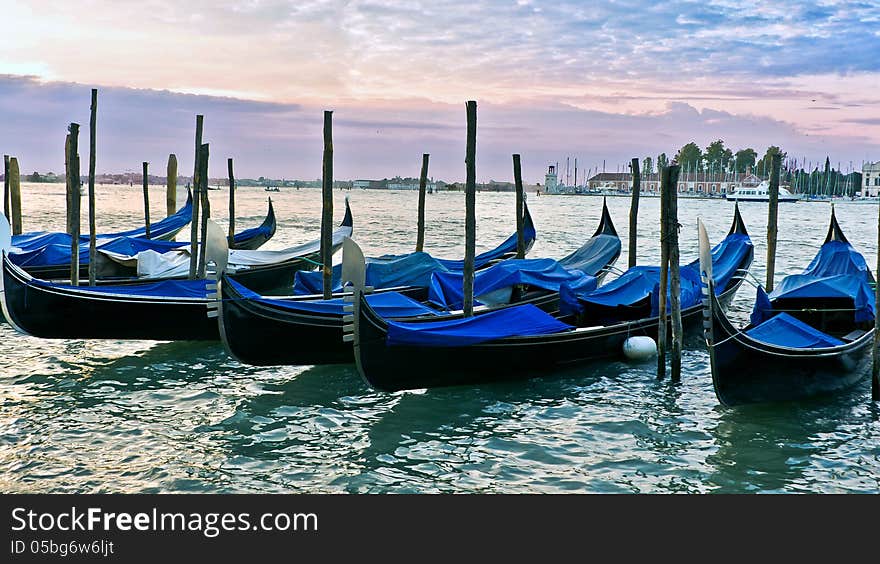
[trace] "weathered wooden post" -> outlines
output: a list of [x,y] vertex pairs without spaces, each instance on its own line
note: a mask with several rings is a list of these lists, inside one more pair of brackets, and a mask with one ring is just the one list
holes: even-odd
[[80,207],[81,203],[80,194],[80,166],[78,152],[78,144],[79,124],[71,123],[69,127],[69,153],[68,157],[70,173],[69,181],[71,188],[71,204],[68,216],[71,227],[71,251],[70,274],[71,285],[79,286],[79,250],[80,228]]
[[166,216],[171,216],[176,212],[177,208],[176,198],[178,167],[177,159],[175,154],[170,154],[168,160],[166,178]]
[[8,221],[10,218],[10,209],[9,202],[10,196],[9,192],[10,188],[9,181],[9,171],[10,155],[4,155],[4,181],[3,204],[3,212]]
[[[872,401],[880,401],[880,315],[875,314],[875,322],[873,340],[873,356],[872,379]],[[875,280],[878,281],[875,285],[875,304],[880,304],[880,213],[878,213],[878,249]]]
[[333,179],[333,154],[332,131],[332,111],[324,111],[323,142],[324,140],[323,160],[322,205],[321,236],[320,252],[321,256],[323,289],[323,299],[330,299],[332,295],[332,231],[333,209],[332,191]]
[[233,158],[228,158],[227,162],[228,170],[229,192],[229,215],[228,238],[228,245],[231,250],[234,244],[235,224],[235,181],[233,169]]
[[191,221],[190,256],[190,260],[189,279],[196,279],[198,263],[198,233],[200,214],[200,199],[196,179],[199,169],[199,155],[201,150],[203,125],[204,116],[197,114],[196,119],[195,148],[194,155],[193,192],[193,200]]
[[142,178],[143,192],[144,206],[145,228],[145,237],[149,239],[151,236],[150,213],[149,196],[149,185],[148,162],[142,162]]
[[661,166],[660,171],[660,247],[661,255],[659,269],[660,274],[658,304],[658,337],[657,341],[658,357],[657,378],[661,379],[665,376],[666,368],[667,320],[667,294],[669,257],[668,234],[668,204],[670,185],[670,166]]
[[781,156],[777,153],[772,155],[772,167],[770,176],[769,195],[767,239],[767,274],[765,287],[767,293],[772,292],[774,286],[775,262],[778,229],[777,228],[779,181]]
[[207,260],[206,252],[207,238],[207,223],[210,216],[210,205],[208,197],[208,193],[209,175],[208,171],[209,151],[209,144],[201,144],[199,156],[199,189],[201,204],[201,217],[199,251],[199,255],[197,275],[199,279],[205,278],[206,274]]
[[424,244],[425,218],[425,200],[429,159],[429,154],[423,154],[422,166],[420,176],[418,204],[417,229],[417,233],[416,252],[422,252]]
[[632,184],[631,207],[629,219],[629,228],[628,267],[631,268],[637,265],[637,233],[640,187],[640,171],[638,158],[633,158],[631,163],[632,177]]
[[16,157],[11,157],[9,171],[10,199],[12,234],[17,235],[22,233],[21,198],[20,170],[18,161]]
[[97,89],[92,89],[91,94],[90,119],[90,138],[88,203],[89,237],[89,265],[88,269],[89,285],[96,286],[96,228],[95,209],[96,205],[95,188],[96,146],[96,126],[97,104]]
[[516,209],[517,250],[516,259],[525,259],[524,219],[524,195],[521,171],[521,156],[518,154],[513,154],[514,177],[515,183]]
[[473,316],[474,287],[475,233],[476,229],[475,222],[475,204],[476,182],[475,162],[477,109],[476,101],[468,101],[466,105],[467,125],[465,205],[466,209],[465,228],[465,251],[463,275],[463,308],[464,316]]
[[72,192],[69,156],[70,135],[69,132],[66,136],[65,145],[65,168],[66,190],[66,231],[68,234],[72,234],[71,212],[72,198]]
[[671,377],[672,381],[679,381],[681,374],[681,355],[683,344],[683,331],[681,315],[681,298],[680,265],[678,234],[679,227],[677,209],[677,183],[680,169],[678,165],[672,165],[669,171],[669,190],[667,218],[667,238],[670,285],[670,305],[672,321],[672,340]]

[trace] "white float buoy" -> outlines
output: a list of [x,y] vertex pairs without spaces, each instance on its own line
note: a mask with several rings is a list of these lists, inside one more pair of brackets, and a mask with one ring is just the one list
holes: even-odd
[[623,345],[623,353],[627,359],[640,361],[647,360],[657,355],[657,346],[655,341],[651,337],[645,336],[635,336],[627,338]]

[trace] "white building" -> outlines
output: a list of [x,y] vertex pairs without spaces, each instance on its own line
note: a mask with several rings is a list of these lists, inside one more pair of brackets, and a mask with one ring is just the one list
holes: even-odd
[[877,197],[880,193],[880,161],[876,162],[868,162],[863,164],[862,171],[862,197]]
[[545,192],[548,194],[552,194],[557,193],[557,176],[556,169],[555,165],[550,165],[547,173],[545,176]]

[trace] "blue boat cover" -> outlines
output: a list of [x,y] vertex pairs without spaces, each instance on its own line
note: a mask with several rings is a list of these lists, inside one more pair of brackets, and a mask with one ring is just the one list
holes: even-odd
[[[493,261],[501,259],[506,255],[516,253],[517,249],[517,236],[515,232],[496,248],[477,255],[474,260],[474,268],[478,269],[482,268]],[[531,221],[527,220],[524,226],[524,238],[526,249],[530,248],[536,239],[536,231]],[[435,259],[448,270],[453,271],[463,271],[464,267],[464,261],[452,259]]]
[[270,237],[273,233],[273,226],[262,224],[256,227],[247,229],[234,234],[234,243],[241,243],[250,240],[259,236],[266,238]]
[[[70,235],[63,233],[49,233],[43,236],[31,239],[21,251],[14,251],[9,254],[10,261],[19,266],[26,267],[61,266],[71,263]],[[98,242],[97,249],[109,251],[129,256],[133,256],[142,251],[153,250],[160,253],[164,253],[190,244],[186,242],[166,241],[150,239],[129,237],[119,237]],[[89,243],[87,239],[79,245],[80,264],[88,264],[89,254]]]
[[875,300],[874,293],[867,280],[863,279],[858,276],[844,274],[821,277],[817,277],[800,274],[786,276],[769,295],[760,287],[751,318],[752,324],[758,324],[774,315],[774,302],[778,299],[842,298],[852,300],[854,311],[854,322],[872,322],[875,314]]
[[[227,278],[224,283],[229,284],[245,299],[259,303],[281,308],[287,311],[336,316],[342,317],[345,313],[342,307],[347,303],[341,298],[326,300],[295,301],[263,297],[233,280]],[[367,303],[381,316],[390,318],[399,317],[413,317],[421,315],[439,315],[436,311],[408,297],[396,292],[384,292],[366,296]]]
[[619,237],[607,234],[600,234],[593,237],[582,246],[566,257],[558,261],[561,266],[569,270],[579,270],[590,276],[597,276],[601,270],[611,263],[621,252],[621,242]]
[[814,258],[802,274],[786,276],[768,296],[762,287],[758,289],[755,303],[751,316],[751,324],[757,325],[774,316],[774,302],[779,299],[803,299],[844,298],[852,301],[854,312],[854,322],[869,322],[874,319],[876,308],[874,292],[871,287],[872,278],[864,257],[847,242],[833,240],[823,244]]
[[[628,270],[618,278],[592,291],[563,286],[560,290],[560,311],[564,314],[575,314],[583,312],[585,303],[609,307],[632,306],[650,297],[651,316],[659,315],[659,292],[660,268],[656,266],[636,266]],[[728,236],[712,249],[713,275],[716,282],[716,292],[722,292],[746,256],[753,252],[753,246],[747,235],[735,233]],[[680,268],[681,292],[681,308],[684,309],[699,304],[701,300],[701,282],[699,274],[699,260]],[[670,295],[667,293],[667,308],[670,308],[669,299]]]
[[843,345],[843,341],[817,330],[805,323],[784,312],[776,315],[747,331],[746,334],[755,340],[774,345],[795,348],[813,349],[818,348],[825,348]]
[[104,294],[115,294],[131,296],[179,298],[205,298],[207,294],[206,284],[208,280],[169,280],[147,284],[106,285],[94,286],[73,286],[65,284],[57,284],[37,279],[31,279],[28,284],[49,289],[56,288],[78,290],[85,293]]
[[833,240],[822,245],[817,254],[802,274],[810,276],[823,277],[843,274],[850,275],[867,280],[871,279],[870,272],[863,256],[847,242]]
[[[366,259],[366,268],[365,285],[377,288],[389,288],[401,286],[428,287],[434,272],[444,272],[448,270],[436,259],[424,252],[418,252],[404,255],[387,255],[380,257]],[[319,294],[323,292],[323,280],[321,271],[300,271],[295,273],[293,295],[302,295]],[[333,268],[332,281],[333,292],[341,291],[341,265],[337,265]]]
[[[151,225],[151,239],[157,239],[179,231],[191,221],[192,211],[192,196],[189,192],[186,204],[175,213]],[[12,245],[23,250],[32,250],[50,244],[58,244],[70,246],[71,240],[69,234],[57,232],[29,232],[12,237]],[[145,227],[120,232],[103,234],[97,234],[96,239],[112,239],[120,237],[136,237],[141,238],[145,237],[146,231]],[[88,243],[89,235],[80,235],[80,241]]]
[[423,323],[388,321],[387,345],[392,346],[412,345],[417,346],[442,347],[465,346],[508,337],[553,334],[573,329],[570,325],[565,324],[531,304],[526,304],[497,310],[476,316],[458,319]]
[[[578,283],[595,290],[597,284],[596,279],[579,271],[570,271],[564,268],[554,259],[508,259],[476,273],[474,277],[474,298],[521,284],[552,291],[558,291],[562,283]],[[460,309],[463,304],[463,273],[459,272],[433,273],[429,290],[429,301],[445,309]],[[585,277],[588,282],[582,282]]]

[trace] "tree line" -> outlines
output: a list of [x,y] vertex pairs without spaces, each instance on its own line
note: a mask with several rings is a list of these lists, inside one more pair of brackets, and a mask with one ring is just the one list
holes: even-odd
[[789,185],[794,192],[816,195],[842,195],[851,196],[860,191],[862,176],[860,172],[854,171],[847,174],[831,166],[830,159],[826,156],[824,167],[820,171],[820,165],[791,159],[779,146],[770,145],[759,160],[757,151],[749,146],[735,151],[727,147],[722,139],[717,139],[703,149],[694,142],[687,143],[678,150],[671,161],[666,153],[661,153],[654,159],[649,156],[642,159],[641,170],[642,174],[652,174],[673,163],[680,165],[683,174],[695,173],[726,174],[750,172],[763,179],[769,179],[773,156],[779,154],[782,165],[780,181]]

